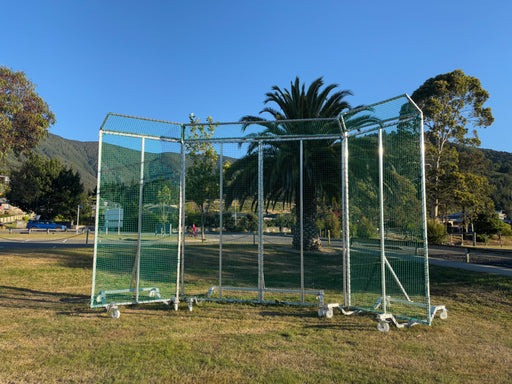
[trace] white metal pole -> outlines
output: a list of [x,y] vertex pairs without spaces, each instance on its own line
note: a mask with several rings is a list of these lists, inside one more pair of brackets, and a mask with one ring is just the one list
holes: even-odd
[[101,197],[100,192],[101,179],[102,163],[102,146],[103,134],[101,129],[99,133],[98,152],[98,166],[96,195],[95,220],[95,233],[93,253],[93,273],[91,291],[91,301],[90,306],[93,307],[95,293],[96,277],[97,255],[99,236],[99,223],[100,201]]
[[220,159],[219,170],[220,174],[219,209],[219,299],[222,299],[222,259],[223,253],[222,255],[223,233],[223,145],[221,142],[220,147]]
[[343,259],[344,267],[344,303],[346,307],[351,307],[351,273],[350,262],[351,258],[350,247],[350,219],[349,196],[349,174],[348,170],[349,164],[349,158],[348,154],[349,150],[348,141],[348,135],[345,129],[342,144],[342,154],[343,164],[342,168],[343,176],[343,222],[343,241],[344,261]]
[[304,186],[303,173],[303,153],[304,155],[303,146],[303,140],[300,140],[300,163],[300,224],[300,270],[301,298],[301,302],[304,303],[304,225],[303,218],[304,214],[303,191]]
[[424,120],[422,111],[407,94],[406,96],[410,103],[416,108],[419,113],[419,118],[420,160],[421,184],[422,214],[423,233],[424,255],[424,267],[425,289],[427,313],[426,312],[427,319],[427,323],[431,324],[432,319],[430,295],[429,270],[427,223],[426,193],[425,160],[425,151],[424,128]]
[[140,263],[141,253],[142,231],[142,225],[143,203],[144,174],[145,141],[145,138],[142,138],[141,150],[140,171],[139,194],[139,200],[138,223],[138,239],[137,243],[136,264],[136,302],[140,301],[139,300],[140,278]]
[[263,290],[265,285],[264,281],[264,277],[263,242],[263,143],[259,140],[258,153],[258,239],[259,237],[258,246],[258,297],[260,302],[263,301]]
[[381,300],[383,312],[386,313],[387,311],[386,284],[386,257],[385,250],[384,227],[384,195],[383,191],[384,185],[383,159],[383,155],[384,147],[383,149],[382,129],[379,129],[378,134],[378,151],[379,173],[379,200],[380,222],[380,229],[379,233],[380,237],[381,271],[381,292],[382,298]]
[[184,138],[184,126],[182,126],[181,155],[180,185],[179,208],[178,238],[178,261],[177,268],[176,297],[179,301],[180,292],[179,294],[180,278],[181,275],[181,295],[185,295],[184,284],[184,273],[185,251],[185,215],[186,193],[185,187],[186,183],[185,173],[186,149]]

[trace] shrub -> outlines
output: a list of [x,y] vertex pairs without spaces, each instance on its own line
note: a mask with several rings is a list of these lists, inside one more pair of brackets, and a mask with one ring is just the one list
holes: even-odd
[[448,236],[446,228],[443,224],[435,220],[427,220],[427,230],[428,242],[432,244],[440,244],[444,243]]
[[370,220],[365,217],[362,217],[357,224],[356,229],[356,234],[358,238],[367,239],[373,238],[377,238],[378,237],[378,233],[377,229]]

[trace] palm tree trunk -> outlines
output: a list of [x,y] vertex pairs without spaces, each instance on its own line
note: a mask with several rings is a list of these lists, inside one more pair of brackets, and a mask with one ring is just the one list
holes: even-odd
[[[321,247],[321,242],[316,224],[317,218],[317,204],[315,196],[316,192],[314,186],[305,186],[303,197],[304,201],[303,210],[303,232],[304,250],[312,251],[317,250]],[[292,228],[293,234],[293,248],[300,249],[301,230],[300,221],[300,199],[299,195],[296,199],[296,225]]]

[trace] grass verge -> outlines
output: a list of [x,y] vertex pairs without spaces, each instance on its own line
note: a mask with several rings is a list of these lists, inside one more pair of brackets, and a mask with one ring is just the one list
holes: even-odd
[[508,383],[512,381],[512,278],[431,267],[432,302],[447,305],[449,316],[445,321],[436,319],[431,327],[422,326],[379,333],[372,317],[367,315],[349,316],[335,315],[332,319],[318,318],[314,308],[236,304],[204,303],[189,313],[184,304],[177,313],[163,304],[122,307],[120,319],[114,320],[102,309],[88,309],[91,279],[92,249],[0,250],[0,383],[163,383],[176,382],[249,383],[397,383]]

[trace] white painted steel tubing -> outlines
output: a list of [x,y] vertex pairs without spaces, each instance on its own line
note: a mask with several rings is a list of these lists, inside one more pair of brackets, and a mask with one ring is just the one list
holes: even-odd
[[219,208],[219,298],[222,298],[222,268],[223,248],[222,250],[223,242],[223,145],[221,142],[220,147],[220,160],[219,169],[220,175]]
[[258,295],[258,299],[263,302],[263,294],[265,285],[264,280],[264,266],[263,231],[263,186],[263,145],[262,141],[259,141],[258,146],[258,288],[259,290]]
[[140,271],[141,246],[142,238],[142,224],[143,202],[144,176],[145,145],[145,138],[142,138],[141,145],[140,173],[139,188],[139,198],[138,221],[138,233],[137,246],[135,266],[136,268],[136,297],[135,301],[138,302],[139,300]]
[[425,292],[427,309],[427,320],[429,325],[431,324],[432,320],[430,293],[429,271],[428,252],[427,222],[426,199],[426,187],[425,164],[425,151],[424,128],[423,112],[410,97],[407,93],[406,96],[409,101],[420,113],[420,159],[421,181],[422,217],[423,229],[424,259]]
[[[379,199],[380,221],[380,241],[381,263],[381,293],[382,297],[386,297],[386,275],[385,277],[386,267],[385,243],[384,234],[384,195],[383,191],[384,187],[383,156],[384,147],[383,149],[382,128],[378,132],[378,152],[379,174]],[[383,312],[386,313],[387,309],[386,301],[384,299],[382,303]]]
[[303,173],[304,152],[303,147],[303,140],[300,140],[300,202],[300,271],[301,297],[301,301],[304,302],[304,223],[303,219],[304,213],[304,204],[303,200],[304,194],[303,190],[304,186]]
[[[95,235],[93,253],[93,271],[91,291],[91,302],[90,306],[93,307],[93,298],[95,294],[97,261],[97,255],[99,236],[100,199],[101,169],[102,171],[102,148],[103,134],[101,129],[99,133],[98,152],[98,165],[97,184],[96,205],[95,209],[96,213],[95,220]],[[108,118],[106,118],[102,125],[103,126]]]

